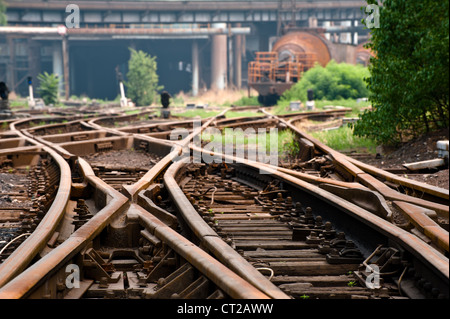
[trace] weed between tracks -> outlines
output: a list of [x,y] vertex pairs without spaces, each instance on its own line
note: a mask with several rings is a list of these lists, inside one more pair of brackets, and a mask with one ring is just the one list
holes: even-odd
[[364,151],[365,153],[376,154],[377,143],[371,139],[363,138],[358,137],[353,135],[353,129],[347,126],[343,126],[333,130],[310,132],[309,134],[323,143],[335,150],[342,152],[348,152],[352,150],[360,151]]
[[226,146],[233,145],[235,150],[241,147],[248,149],[257,149],[263,151],[267,154],[276,151],[278,155],[282,157],[289,156],[294,156],[298,154],[300,148],[293,132],[289,130],[283,130],[281,131],[275,130],[271,133],[259,134],[246,134],[246,132],[241,130],[232,130],[227,128],[220,134],[216,132],[215,133],[207,130],[202,133],[201,138],[202,142],[207,143],[217,143],[223,148]]

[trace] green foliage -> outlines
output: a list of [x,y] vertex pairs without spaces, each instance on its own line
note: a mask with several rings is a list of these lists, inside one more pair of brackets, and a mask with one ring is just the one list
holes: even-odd
[[278,153],[284,155],[296,156],[299,154],[300,150],[300,146],[298,142],[295,137],[295,134],[290,130],[283,130],[278,132]]
[[360,65],[355,65],[343,63],[338,63],[333,60],[324,67],[318,64],[304,73],[302,79],[288,90],[283,93],[280,101],[291,101],[296,100],[307,101],[307,90],[311,88],[314,92],[314,99],[320,100],[325,99],[329,100],[350,99],[362,98],[369,94],[363,79],[369,75],[368,69]]
[[[357,116],[361,113],[363,108],[370,106],[370,102],[366,101],[351,99],[342,99],[338,100],[315,100],[315,109],[319,110],[323,110],[327,106],[338,106],[352,109],[352,111],[345,115],[350,117]],[[290,101],[284,100],[286,101],[279,101],[278,105],[273,109],[272,114],[279,115],[293,113],[297,113],[300,111],[291,111],[289,107]]]
[[257,96],[253,96],[249,97],[247,96],[243,96],[243,97],[233,103],[231,103],[235,106],[259,106],[260,104]]
[[203,109],[195,109],[191,110],[186,110],[185,112],[179,113],[174,113],[173,115],[179,116],[182,117],[196,117],[207,118],[215,116],[219,114],[221,112],[217,111],[210,111]]
[[341,126],[340,128],[332,130],[309,132],[308,134],[320,141],[331,148],[338,151],[350,151],[354,150],[364,152],[368,152],[372,154],[376,154],[376,150],[377,144],[373,139],[367,138],[358,137],[353,134],[353,129],[349,126]]
[[123,83],[127,86],[127,96],[138,106],[144,106],[149,105],[155,101],[157,91],[162,89],[164,86],[158,86],[159,77],[157,73],[157,66],[156,57],[152,57],[144,51],[137,51],[131,48],[130,47],[131,56],[128,65],[127,79],[129,80]]
[[40,84],[38,91],[41,97],[46,105],[53,104],[55,105],[58,101],[58,93],[59,79],[56,74],[49,74],[45,71],[43,74],[39,74],[38,77]]
[[232,145],[236,148],[245,146],[258,147],[263,147],[267,154],[276,150],[273,148],[277,147],[276,151],[281,155],[284,156],[288,155],[295,156],[299,153],[300,149],[298,142],[295,138],[295,134],[290,130],[281,130],[276,133],[276,136],[271,136],[272,133],[268,132],[262,135],[255,131],[254,134],[246,134],[246,132],[242,130],[234,130],[226,127],[222,133],[216,134],[218,132],[211,132],[208,130],[202,132],[201,139],[205,142],[213,142],[222,144],[222,147]]
[[6,25],[7,23],[7,18],[5,13],[6,11],[6,5],[4,1],[2,0],[0,0],[0,25]]
[[[385,0],[380,8],[380,27],[371,29],[371,41],[368,46],[375,54],[377,58],[372,58],[369,70],[371,75],[367,80],[367,85],[370,92],[369,96],[373,109],[366,111],[354,125],[354,133],[359,136],[367,136],[375,138],[381,143],[390,144],[397,144],[418,136],[428,131],[441,128],[448,127],[449,117],[449,2],[440,0],[415,0],[411,1],[395,0]],[[369,5],[377,2],[373,0],[368,0]]]
[[228,118],[247,117],[263,117],[264,115],[264,114],[252,111],[248,110],[250,111],[228,111],[225,113],[225,117]]

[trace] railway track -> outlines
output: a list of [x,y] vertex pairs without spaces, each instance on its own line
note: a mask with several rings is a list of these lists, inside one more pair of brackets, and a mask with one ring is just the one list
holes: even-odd
[[[448,298],[448,228],[445,234],[445,219],[448,226],[448,194],[439,189],[402,181],[403,191],[393,193],[386,189],[379,197],[374,193],[383,177],[392,183],[392,176],[366,167],[310,139],[297,130],[291,121],[272,116],[251,118],[223,119],[223,114],[200,122],[154,119],[151,111],[140,115],[97,118],[87,121],[58,119],[59,123],[48,121],[34,127],[35,119],[12,122],[12,130],[5,135],[4,152],[13,152],[18,142],[33,150],[44,149],[65,163],[62,175],[70,177],[70,186],[63,211],[64,217],[57,221],[47,236],[40,238],[46,245],[33,248],[34,260],[22,260],[20,269],[0,283],[0,298],[165,299],[244,299],[315,299],[344,298],[359,299]],[[270,169],[269,165],[232,157],[226,165],[227,155],[217,154],[190,146],[190,152],[197,151],[216,156],[218,163],[186,163],[174,160],[189,149],[189,143],[209,126],[223,128],[275,127],[292,130],[304,143],[301,169],[277,168],[269,174],[259,174],[260,169]],[[404,226],[392,221],[392,210],[412,218]],[[425,215],[435,223],[423,225],[416,221]],[[1,275],[3,264],[21,259],[10,255],[0,266]],[[335,117],[341,113],[326,112],[315,116]],[[381,274],[373,272],[377,266]]]

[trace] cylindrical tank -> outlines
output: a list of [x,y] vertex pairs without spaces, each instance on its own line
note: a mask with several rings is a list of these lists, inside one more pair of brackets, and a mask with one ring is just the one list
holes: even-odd
[[319,34],[310,32],[300,31],[292,31],[281,37],[274,45],[272,51],[278,52],[279,59],[280,61],[289,59],[290,60],[292,59],[295,53],[311,53],[315,54],[317,60],[320,65],[325,66],[331,59],[331,55],[330,50],[324,39]]

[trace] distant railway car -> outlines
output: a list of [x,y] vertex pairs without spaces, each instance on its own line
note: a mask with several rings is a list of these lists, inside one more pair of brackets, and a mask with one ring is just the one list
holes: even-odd
[[318,33],[303,31],[291,31],[279,39],[274,45],[272,51],[268,52],[257,52],[255,61],[250,61],[248,69],[248,76],[249,86],[254,89],[259,93],[259,102],[265,105],[274,105],[282,94],[285,91],[291,87],[294,83],[298,82],[305,71],[314,66],[316,62],[324,67],[331,59],[331,53],[325,39],[321,37]]

